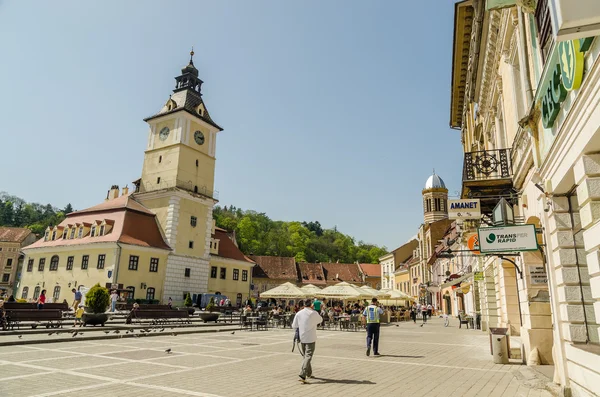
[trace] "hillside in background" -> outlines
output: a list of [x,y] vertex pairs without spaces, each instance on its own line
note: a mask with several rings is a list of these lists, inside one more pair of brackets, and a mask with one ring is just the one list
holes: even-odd
[[0,226],[17,227],[25,227],[31,229],[35,234],[42,235],[48,225],[58,225],[65,218],[65,214],[73,211],[73,207],[69,204],[63,209],[59,209],[49,204],[44,205],[37,203],[28,203],[24,200],[16,196],[12,196],[5,192],[0,192]]
[[217,226],[229,230],[234,230],[241,250],[247,255],[266,255],[295,257],[298,262],[332,262],[351,263],[355,262],[364,263],[378,263],[378,258],[388,252],[386,248],[360,241],[356,242],[354,238],[339,232],[336,228],[324,230],[319,222],[300,222],[296,221],[288,222],[271,220],[266,214],[249,210],[245,211],[234,206],[228,207],[215,206],[213,214]]

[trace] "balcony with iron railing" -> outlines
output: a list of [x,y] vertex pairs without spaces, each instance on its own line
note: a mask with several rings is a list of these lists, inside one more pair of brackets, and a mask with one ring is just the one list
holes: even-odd
[[468,186],[475,186],[483,183],[488,184],[494,184],[494,181],[498,181],[501,184],[512,179],[511,149],[496,149],[494,150],[485,150],[465,153],[463,168],[463,185]]

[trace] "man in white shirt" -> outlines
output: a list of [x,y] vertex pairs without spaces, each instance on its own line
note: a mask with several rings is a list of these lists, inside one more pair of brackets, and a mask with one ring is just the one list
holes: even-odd
[[312,368],[311,363],[315,348],[317,336],[317,327],[323,320],[321,316],[313,308],[313,300],[306,300],[304,308],[295,315],[292,326],[293,329],[298,329],[301,345],[301,351],[304,356],[304,358],[299,376],[302,383],[305,383],[306,378],[312,378]]

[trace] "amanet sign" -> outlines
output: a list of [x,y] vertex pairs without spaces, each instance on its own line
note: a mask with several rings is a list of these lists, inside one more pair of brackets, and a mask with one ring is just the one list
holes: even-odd
[[479,248],[482,253],[515,252],[532,251],[538,250],[537,238],[536,233],[535,226],[531,224],[526,225],[482,228],[478,228],[479,244]]
[[460,199],[456,200],[448,200],[448,215],[449,219],[479,219],[481,216],[480,203],[480,199]]
[[579,88],[583,79],[584,63],[584,53],[589,50],[594,37],[587,38],[570,41],[565,41],[557,43],[558,60],[554,56],[555,64],[548,71],[549,76],[544,84],[543,95],[541,99],[542,119],[544,128],[552,128],[560,110],[562,102],[564,101],[568,92]]

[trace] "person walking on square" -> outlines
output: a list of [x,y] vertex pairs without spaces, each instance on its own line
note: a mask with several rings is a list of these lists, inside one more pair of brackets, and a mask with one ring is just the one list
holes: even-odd
[[77,327],[78,323],[81,328],[82,323],[82,316],[84,312],[84,308],[83,304],[79,304],[77,310],[75,311],[75,315],[74,326],[72,327]]
[[74,312],[77,311],[77,310],[82,299],[82,293],[74,288],[71,290],[74,294],[74,300],[72,306]]
[[427,322],[427,307],[426,305],[422,305],[421,310],[422,310],[423,324]]
[[317,327],[323,320],[317,311],[314,310],[314,303],[309,299],[304,304],[304,308],[297,313],[294,317],[292,328],[298,330],[300,342],[300,350],[304,357],[299,377],[300,382],[305,383],[307,378],[313,377],[312,372],[312,367],[311,362],[315,351],[317,336]]
[[366,355],[370,357],[371,348],[371,344],[372,346],[375,357],[380,355],[379,350],[380,320],[380,316],[383,315],[383,310],[379,307],[377,298],[372,298],[371,304],[364,309],[363,316],[365,317],[367,325],[367,333],[366,342],[367,344]]

